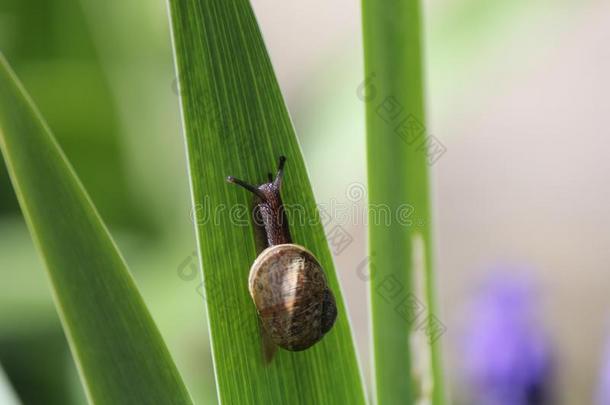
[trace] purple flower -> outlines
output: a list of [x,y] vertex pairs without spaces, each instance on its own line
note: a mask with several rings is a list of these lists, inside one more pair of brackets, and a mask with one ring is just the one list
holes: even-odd
[[503,273],[494,273],[476,298],[470,321],[465,344],[465,362],[467,377],[473,389],[473,402],[478,405],[539,405],[549,403],[547,393],[551,370],[551,358],[548,342],[535,316],[535,289],[523,278]]
[[596,400],[595,404],[600,405],[605,405],[610,404],[610,340],[608,340],[604,355],[602,359],[602,364],[601,373],[599,379],[599,383],[598,390],[596,396]]

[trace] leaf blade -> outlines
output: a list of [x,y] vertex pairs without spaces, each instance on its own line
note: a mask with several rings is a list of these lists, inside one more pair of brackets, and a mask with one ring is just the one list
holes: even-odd
[[[428,344],[428,334],[438,318],[434,287],[431,216],[428,165],[432,163],[429,134],[425,126],[424,86],[422,53],[420,0],[387,3],[373,0],[362,0],[365,73],[365,90],[369,200],[369,247],[372,278],[370,288],[375,370],[376,399],[378,404],[431,402],[435,404],[444,404],[444,396],[439,337]],[[373,208],[379,206],[387,207],[391,213],[404,213],[411,224],[395,218],[388,224],[380,223]],[[384,282],[388,282],[397,293],[383,293]],[[413,208],[412,216],[407,210]],[[414,309],[410,305],[422,307]]]
[[158,400],[189,404],[191,400],[170,355],[114,242],[77,177],[40,114],[3,57],[0,53],[0,149],[3,154],[25,218],[35,243],[44,260],[51,283],[55,303],[90,402],[101,403],[153,403]]
[[[198,234],[208,305],[208,314],[220,401],[226,403],[364,403],[364,393],[352,338],[330,253],[319,218],[309,180],[293,128],[252,10],[248,1],[190,0],[170,0],[170,6],[192,185],[193,202],[198,212]],[[304,352],[296,353],[280,351],[270,365],[265,365],[261,355],[261,338],[258,332],[257,316],[247,290],[248,269],[259,251],[251,221],[238,225],[226,215],[214,216],[215,224],[205,223],[212,214],[198,211],[202,207],[231,209],[238,206],[250,208],[252,201],[248,193],[224,182],[229,174],[253,182],[264,182],[267,172],[275,170],[279,155],[288,156],[287,171],[282,193],[285,206],[297,206],[306,220],[290,226],[294,241],[313,251],[323,266],[338,302],[339,317],[332,331],[318,344]],[[215,287],[223,291],[220,297],[214,295]],[[247,335],[242,336],[239,325],[243,325]],[[231,308],[227,301],[235,302]]]

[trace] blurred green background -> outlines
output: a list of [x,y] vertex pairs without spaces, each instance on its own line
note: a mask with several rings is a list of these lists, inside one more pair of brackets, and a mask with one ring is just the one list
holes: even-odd
[[[459,342],[467,312],[464,305],[491,264],[515,260],[532,264],[531,277],[539,281],[543,327],[551,331],[558,355],[559,403],[588,403],[593,395],[608,316],[609,202],[610,144],[607,140],[610,48],[610,3],[599,1],[490,2],[481,0],[443,0],[425,3],[428,111],[427,129],[448,148],[433,168],[441,316],[449,331],[443,336],[448,376],[456,402],[465,395],[460,376]],[[3,0],[0,5],[0,46],[40,108],[116,239],[197,403],[215,403],[216,396],[199,277],[190,274],[195,244],[173,61],[165,1],[96,2],[92,0]],[[301,141],[319,204],[351,202],[345,194],[352,183],[365,183],[364,106],[356,94],[363,77],[359,2],[252,0]],[[85,401],[53,304],[43,268],[26,229],[2,163],[0,167],[0,363],[23,404],[79,404]],[[355,271],[366,256],[366,232],[361,220],[344,226],[354,242],[336,257],[366,377],[370,372],[366,286]]]

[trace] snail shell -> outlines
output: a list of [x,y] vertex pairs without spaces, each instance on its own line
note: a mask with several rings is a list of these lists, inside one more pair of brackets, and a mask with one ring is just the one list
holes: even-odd
[[281,244],[269,247],[260,254],[251,267],[249,278],[249,289],[265,331],[277,345],[291,351],[305,350],[317,342],[333,327],[337,314],[337,310],[334,297],[328,286],[323,270],[313,254],[303,247],[295,244]]

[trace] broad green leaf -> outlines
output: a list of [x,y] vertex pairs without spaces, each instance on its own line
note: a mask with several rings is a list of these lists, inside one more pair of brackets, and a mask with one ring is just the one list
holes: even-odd
[[[418,0],[392,2],[362,0],[366,76],[362,97],[366,104],[368,172],[370,213],[369,228],[369,240],[371,276],[371,299],[375,370],[375,388],[377,404],[443,403],[443,392],[439,342],[444,328],[434,302],[434,283],[432,270],[431,223],[428,177],[428,166],[442,156],[442,146],[426,132],[423,90],[420,5]],[[390,223],[381,222],[374,207],[385,207],[394,214]]]
[[[220,402],[228,404],[361,404],[365,402],[362,384],[347,314],[301,152],[252,9],[247,0],[170,0],[170,7],[194,202],[214,362]],[[287,208],[293,240],[313,251],[322,264],[338,302],[339,315],[335,325],[322,341],[305,351],[294,353],[280,349],[270,363],[266,363],[262,351],[263,343],[254,306],[248,292],[247,283],[250,266],[261,249],[247,208],[251,207],[252,195],[224,180],[229,174],[256,183],[264,183],[268,172],[275,171],[280,154],[288,157],[282,197]]]
[[191,400],[166,347],[116,246],[90,200],[43,119],[3,57],[0,53],[0,147],[6,162],[20,205],[34,241],[44,260],[52,286],[55,302],[90,401],[97,404],[168,403],[190,404]]

